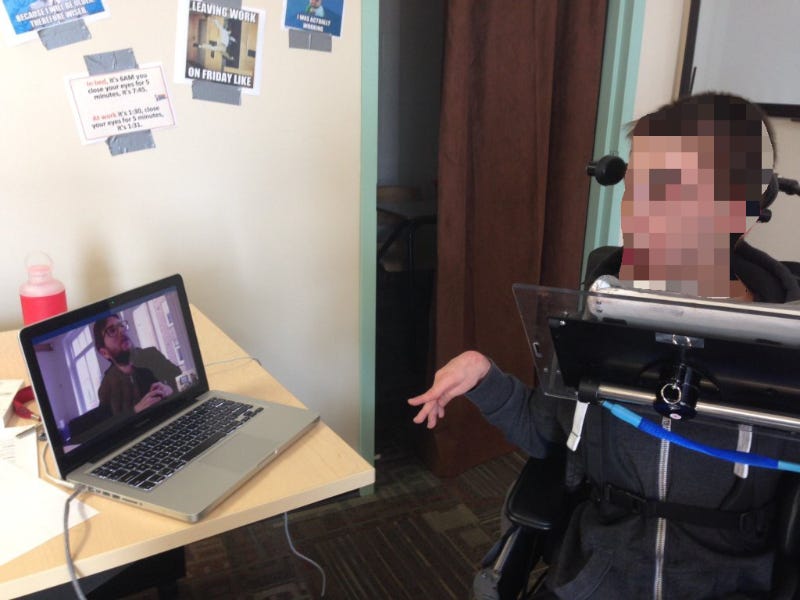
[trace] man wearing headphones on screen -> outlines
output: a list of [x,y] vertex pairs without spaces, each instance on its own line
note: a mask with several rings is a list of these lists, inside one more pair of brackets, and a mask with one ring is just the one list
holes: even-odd
[[[620,494],[599,494],[576,508],[538,598],[762,598],[773,589],[773,528],[774,502],[780,473],[760,468],[736,469],[735,465],[647,436],[597,407],[589,405],[578,450],[569,453],[568,486],[587,478],[597,490],[610,488]],[[637,120],[633,128],[621,218],[624,248],[599,248],[588,258],[587,284],[602,275],[613,275],[636,286],[702,296],[784,302],[800,298],[797,280],[778,262],[746,244],[742,238],[750,221],[769,219],[768,205],[777,193],[773,167],[772,129],[761,109],[746,100],[726,94],[709,93],[681,99]],[[533,456],[544,457],[552,447],[565,444],[572,424],[575,403],[551,399],[500,370],[490,359],[476,351],[466,351],[437,371],[431,389],[408,402],[421,408],[413,421],[434,427],[451,399],[464,394],[516,445]],[[747,451],[792,460],[799,450],[783,441],[741,428],[675,422],[664,416],[660,426],[714,447]],[[636,514],[618,497],[637,498],[656,506],[679,507],[669,516]],[[650,408],[636,410],[645,418],[655,421],[658,417]],[[602,448],[602,460],[597,460],[587,448]],[[720,514],[742,518],[720,519]]]

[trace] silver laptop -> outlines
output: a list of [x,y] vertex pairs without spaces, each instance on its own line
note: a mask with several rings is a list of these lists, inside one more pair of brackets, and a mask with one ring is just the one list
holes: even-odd
[[181,276],[175,275],[21,329],[20,342],[60,478],[107,497],[190,522],[198,520],[319,421],[313,411],[210,390]]

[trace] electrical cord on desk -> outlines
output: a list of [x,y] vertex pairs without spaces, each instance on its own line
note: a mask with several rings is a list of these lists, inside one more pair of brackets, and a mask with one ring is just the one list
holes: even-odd
[[[284,513],[284,527],[286,538],[291,550],[294,555],[312,565],[321,573],[322,579],[321,598],[325,596],[326,586],[326,574],[323,568],[317,562],[297,551],[293,543],[289,529],[288,520],[288,513]],[[263,366],[259,358],[249,356],[238,357],[211,362],[204,365],[206,367],[234,362],[242,360],[251,360],[256,362],[259,366]]]
[[[80,586],[71,553],[69,537],[69,519],[70,505],[73,500],[87,489],[85,486],[73,484],[55,477],[47,469],[46,454],[50,445],[48,441],[43,447],[41,456],[44,467],[44,476],[51,482],[74,490],[65,502],[63,522],[66,563],[72,585],[79,600],[87,600]],[[300,558],[308,562],[317,568],[322,575],[322,588],[321,597],[325,596],[326,578],[325,573],[321,566],[311,559],[300,553],[294,547],[288,527],[288,513],[284,513],[284,523],[287,540],[293,553]],[[204,366],[228,363],[243,360],[252,360],[261,366],[261,362],[256,357],[244,356],[210,363]]]
[[263,366],[261,362],[258,358],[249,355],[247,356],[238,357],[227,359],[219,360],[204,364],[205,367],[208,367],[216,365],[229,363],[244,360],[251,360],[256,362],[259,366]]
[[314,566],[322,574],[322,587],[320,596],[321,598],[325,596],[326,586],[326,575],[324,569],[315,561],[297,551],[293,544],[289,530],[288,521],[288,512],[283,513],[284,521],[284,527],[287,540],[291,550],[294,555]]
[[75,489],[75,485],[71,483],[53,476],[49,471],[47,466],[46,455],[47,451],[50,447],[49,441],[44,444],[42,449],[41,456],[42,463],[44,467],[44,472],[43,474],[46,479],[52,483],[70,489]]
[[74,564],[71,554],[69,538],[69,518],[70,502],[87,489],[83,486],[76,486],[74,491],[68,498],[65,503],[63,521],[65,549],[66,562],[72,584],[77,596],[81,600],[87,600],[83,592],[78,581]]

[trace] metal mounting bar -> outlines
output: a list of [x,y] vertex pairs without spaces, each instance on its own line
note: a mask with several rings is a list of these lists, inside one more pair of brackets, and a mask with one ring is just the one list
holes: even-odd
[[[705,402],[700,399],[695,406],[698,415],[715,417],[732,422],[764,426],[787,431],[800,432],[800,418],[788,416],[772,412],[756,410],[722,404]],[[596,398],[626,403],[652,406],[656,399],[656,394],[636,389],[613,385],[598,384],[596,394]]]

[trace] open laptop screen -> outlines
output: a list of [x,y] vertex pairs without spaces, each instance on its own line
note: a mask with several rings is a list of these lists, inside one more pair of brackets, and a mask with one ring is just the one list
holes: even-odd
[[85,447],[101,450],[158,421],[189,396],[193,397],[208,389],[180,276],[175,276],[96,304],[73,311],[23,329],[20,339],[50,441],[57,457],[69,455]]

